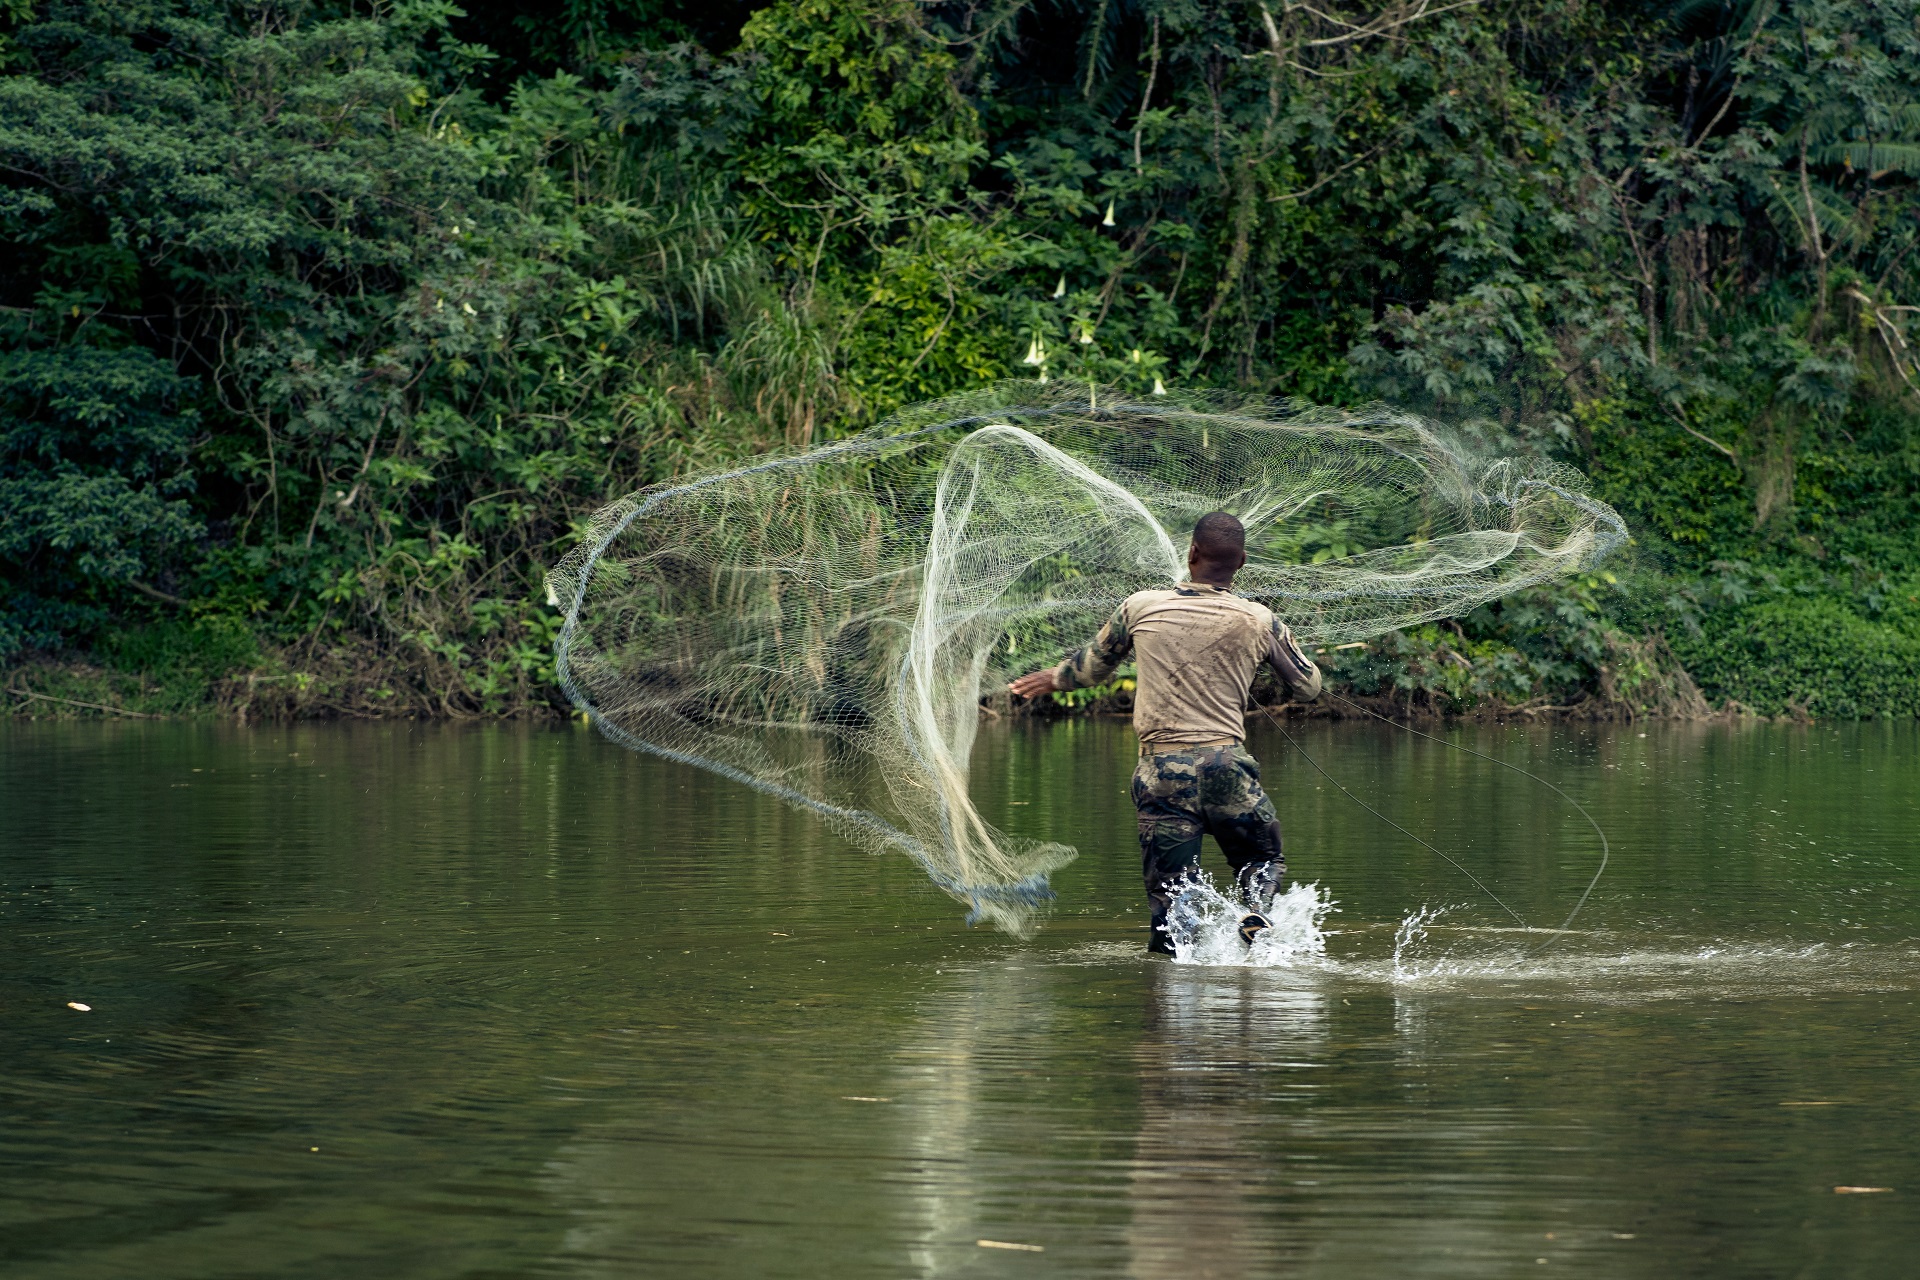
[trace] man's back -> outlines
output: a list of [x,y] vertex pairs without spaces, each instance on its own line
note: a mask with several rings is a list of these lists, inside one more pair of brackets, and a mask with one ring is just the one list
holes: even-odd
[[1133,722],[1140,741],[1147,746],[1164,747],[1237,741],[1244,735],[1244,711],[1256,666],[1267,655],[1274,617],[1266,607],[1214,586],[1189,582],[1172,589],[1142,591],[1128,598],[1122,608],[1138,671]]
[[1268,923],[1263,913],[1285,875],[1280,823],[1260,784],[1259,764],[1243,745],[1247,699],[1256,666],[1267,661],[1296,695],[1310,700],[1320,693],[1321,674],[1269,608],[1231,593],[1232,576],[1246,563],[1244,526],[1228,512],[1211,512],[1197,521],[1188,557],[1189,580],[1169,589],[1142,591],[1127,598],[1091,641],[1053,669],[1033,672],[1009,683],[1010,692],[1025,697],[1097,685],[1131,655],[1138,663],[1134,721],[1143,752],[1132,783],[1151,919],[1150,951],[1172,954],[1176,946],[1167,924],[1172,896],[1199,866],[1203,834],[1212,834],[1231,865],[1248,914],[1239,930],[1248,943]]
[[1255,667],[1266,660],[1297,695],[1310,699],[1318,695],[1321,675],[1269,609],[1217,585],[1187,580],[1176,587],[1135,593],[1116,610],[1091,644],[1075,652],[1052,673],[1043,673],[1047,688],[1079,689],[1105,681],[1120,663],[1133,656],[1138,664],[1134,722],[1143,749],[1172,751],[1193,745],[1238,742],[1245,736],[1244,715]]

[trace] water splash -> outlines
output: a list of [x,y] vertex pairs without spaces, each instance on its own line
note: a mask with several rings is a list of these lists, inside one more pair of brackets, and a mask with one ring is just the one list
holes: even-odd
[[1429,926],[1446,914],[1451,908],[1443,907],[1423,907],[1404,918],[1396,929],[1392,957],[1392,971],[1395,981],[1410,981],[1423,976],[1418,964],[1417,954],[1429,939]]
[[[1246,913],[1237,896],[1199,875],[1175,898],[1169,920],[1179,966],[1290,971],[1313,983],[1328,980],[1378,984],[1403,996],[1463,991],[1531,999],[1578,999],[1595,1004],[1635,1004],[1661,1000],[1920,990],[1920,950],[1852,942],[1840,946],[1806,941],[1701,939],[1692,945],[1671,935],[1625,937],[1610,931],[1583,933],[1581,948],[1541,955],[1526,945],[1533,936],[1559,931],[1445,922],[1469,912],[1461,905],[1424,906],[1393,923],[1393,945],[1376,952],[1363,941],[1375,926],[1363,925],[1350,935],[1354,953],[1330,955],[1325,921],[1337,908],[1331,894],[1317,884],[1296,884],[1276,899],[1268,916],[1274,923],[1250,951],[1238,938],[1238,922]],[[1070,955],[1077,964],[1135,963],[1140,954],[1135,943],[1076,948]]]
[[1176,951],[1174,963],[1200,966],[1284,967],[1317,961],[1326,955],[1325,918],[1337,909],[1331,894],[1316,884],[1294,884],[1275,898],[1267,914],[1272,926],[1257,936],[1251,949],[1239,939],[1238,926],[1247,910],[1236,896],[1223,893],[1204,872],[1199,874],[1176,896],[1170,907],[1168,925]]

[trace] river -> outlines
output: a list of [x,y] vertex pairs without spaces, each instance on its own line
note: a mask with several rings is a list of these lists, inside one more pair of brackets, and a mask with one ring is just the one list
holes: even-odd
[[1551,934],[1598,864],[1594,831],[1553,792],[1483,759],[1376,724],[1314,724],[1292,732],[1328,775],[1465,864],[1536,931],[1523,932],[1457,871],[1358,808],[1268,728],[1253,739],[1285,825],[1293,874],[1334,898],[1325,955],[1265,968],[1147,961],[1127,780],[1135,748],[1123,724],[988,725],[976,753],[975,795],[991,821],[1081,848],[1039,933],[1024,941],[974,927],[905,860],[854,852],[807,815],[700,771],[627,753],[583,728],[0,722],[0,1270],[11,1280],[254,1277],[1250,1277],[1910,1277],[1920,1248],[1920,735],[1914,723],[1458,727],[1440,736],[1541,774],[1589,807],[1612,841],[1611,863],[1567,936]]

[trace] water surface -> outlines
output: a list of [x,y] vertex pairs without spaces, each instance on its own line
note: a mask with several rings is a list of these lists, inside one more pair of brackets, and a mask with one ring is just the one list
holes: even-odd
[[[1134,745],[1123,725],[989,726],[976,757],[982,811],[1009,829],[1080,846],[1046,926],[1027,942],[974,928],[905,861],[852,852],[807,816],[705,773],[628,754],[584,730],[370,726],[235,727],[11,722],[0,726],[0,1268],[9,1278],[320,1276],[1910,1276],[1920,1247],[1920,736],[1913,725],[1476,728],[1453,738],[1546,775],[1591,807],[1614,841],[1613,863],[1572,933],[1547,952],[1446,864],[1358,810],[1270,733],[1254,740],[1283,817],[1294,872],[1337,899],[1326,956],[1266,969],[1146,961],[1126,779]],[[1592,831],[1556,797],[1492,764],[1376,725],[1295,730],[1329,774],[1466,863],[1532,926],[1557,923],[1594,869]]]

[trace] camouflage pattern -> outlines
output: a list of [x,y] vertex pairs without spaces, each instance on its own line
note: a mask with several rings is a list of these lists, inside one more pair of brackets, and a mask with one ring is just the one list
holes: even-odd
[[1318,698],[1322,690],[1322,676],[1317,666],[1308,657],[1288,626],[1276,618],[1271,620],[1267,661],[1297,699],[1310,702]]
[[1123,603],[1110,617],[1089,645],[1075,651],[1055,671],[1057,689],[1068,690],[1093,687],[1105,682],[1119,666],[1132,656],[1133,643],[1129,632]]
[[1259,762],[1238,743],[1143,755],[1132,779],[1132,794],[1137,811],[1144,880],[1151,907],[1155,949],[1165,949],[1165,925],[1169,905],[1180,884],[1199,868],[1203,834],[1213,834],[1233,869],[1243,900],[1250,909],[1265,911],[1285,875],[1281,828],[1272,804],[1261,787]]

